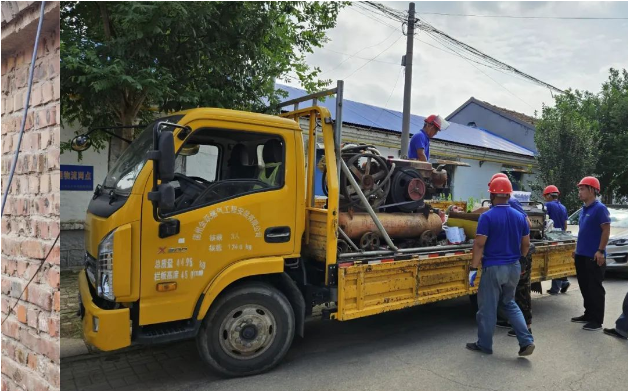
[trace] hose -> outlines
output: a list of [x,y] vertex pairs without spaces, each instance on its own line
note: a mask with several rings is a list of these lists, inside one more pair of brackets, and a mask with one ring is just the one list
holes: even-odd
[[2,199],[2,203],[0,212],[0,216],[3,216],[6,202],[14,174],[18,159],[25,126],[29,105],[33,79],[34,67],[37,56],[37,50],[43,22],[45,5],[45,1],[42,1],[40,14],[33,52],[32,60],[30,66],[26,99],[24,112],[23,116],[17,145],[10,170],[6,188],[5,189]]

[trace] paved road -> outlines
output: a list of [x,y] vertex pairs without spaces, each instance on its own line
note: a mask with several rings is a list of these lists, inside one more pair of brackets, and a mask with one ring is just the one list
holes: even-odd
[[[569,322],[570,317],[582,314],[582,299],[575,280],[571,279],[573,283],[568,293],[556,296],[534,294],[533,309],[534,313],[533,330],[536,346],[536,352],[527,359],[517,357],[517,340],[506,335],[505,329],[496,329],[494,351],[492,356],[471,352],[464,348],[465,343],[476,340],[476,326],[467,297],[348,322],[311,322],[307,324],[305,340],[297,339],[284,362],[271,373],[240,379],[222,379],[208,372],[200,362],[193,341],[83,360],[62,360],[61,377],[63,390],[230,390],[240,391],[289,390],[442,390],[556,390],[625,390],[628,383],[627,342],[596,332],[582,331],[581,325]],[[628,288],[626,279],[608,279],[605,283],[607,294],[606,327],[611,327],[621,311],[622,302]],[[544,289],[549,289],[549,283],[544,283]]]

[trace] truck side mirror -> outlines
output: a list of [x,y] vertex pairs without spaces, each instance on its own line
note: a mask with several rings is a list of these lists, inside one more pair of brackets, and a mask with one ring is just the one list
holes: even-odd
[[174,139],[172,131],[162,131],[159,136],[158,143],[159,158],[158,163],[158,179],[164,183],[173,180],[175,168],[175,160]]
[[74,137],[71,142],[71,149],[77,152],[82,152],[90,148],[91,144],[91,140],[89,136],[87,135],[79,135],[75,137]]
[[158,191],[159,195],[158,206],[159,209],[166,212],[170,211],[174,208],[175,202],[175,193],[173,185],[169,183],[163,183],[158,186]]

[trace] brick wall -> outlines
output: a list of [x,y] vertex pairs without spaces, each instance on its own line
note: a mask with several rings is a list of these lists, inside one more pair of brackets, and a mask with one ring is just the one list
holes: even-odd
[[[60,230],[59,221],[60,197],[59,186],[60,96],[59,53],[59,3],[48,5],[44,19],[48,22],[42,32],[37,53],[30,107],[18,162],[2,220],[1,312],[3,320],[51,247]],[[59,241],[50,256],[2,327],[2,390],[57,390],[60,386],[59,363],[60,260]],[[2,79],[1,111],[2,131],[2,185],[4,189],[17,143],[22,116],[34,40],[33,25],[39,18],[39,5],[18,10],[5,19],[5,2],[3,2],[2,51],[1,75]],[[11,52],[5,52],[5,38],[13,45]],[[8,30],[12,36],[5,35]]]

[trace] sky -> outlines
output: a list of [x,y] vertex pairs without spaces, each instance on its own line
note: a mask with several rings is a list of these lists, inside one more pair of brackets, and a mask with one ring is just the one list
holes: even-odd
[[[562,17],[628,17],[628,2],[431,2],[416,2],[417,17],[459,40],[538,79],[564,90],[568,88],[597,92],[607,78],[609,67],[628,69],[628,20],[581,20],[492,18],[433,15],[428,13]],[[307,56],[307,64],[320,67],[322,79],[345,80],[344,98],[401,111],[403,106],[404,75],[400,60],[406,49],[406,41],[397,22],[372,14],[356,6],[349,6],[341,11],[336,27],[327,33],[330,41]],[[541,112],[542,104],[553,105],[554,101],[550,90],[526,80],[469,62],[451,53],[425,33],[418,30],[414,46],[411,112],[418,115],[441,114],[444,118],[472,97],[506,108],[530,115]],[[409,2],[381,2],[386,6],[399,10],[407,10]],[[292,80],[284,84],[300,87],[299,82]]]

